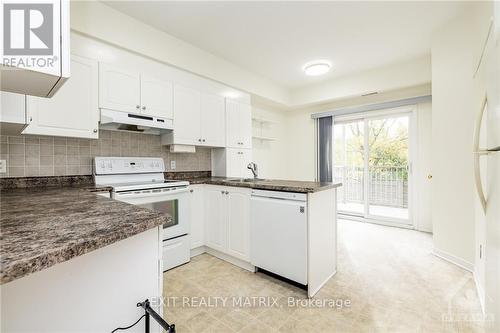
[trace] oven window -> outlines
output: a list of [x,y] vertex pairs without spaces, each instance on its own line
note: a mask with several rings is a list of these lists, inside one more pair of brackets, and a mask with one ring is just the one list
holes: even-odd
[[146,208],[163,213],[169,214],[172,218],[172,223],[167,226],[163,225],[163,229],[173,226],[178,225],[179,221],[178,209],[179,205],[179,199],[163,201],[143,204],[138,205],[145,208]]

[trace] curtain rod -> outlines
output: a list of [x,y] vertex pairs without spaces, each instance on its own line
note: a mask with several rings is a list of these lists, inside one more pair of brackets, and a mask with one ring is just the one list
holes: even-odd
[[424,102],[431,101],[432,98],[431,94],[422,96],[404,99],[386,102],[350,107],[336,109],[329,111],[311,114],[311,118],[315,119],[320,118],[332,116],[337,116],[356,113],[370,111],[395,108],[401,106],[412,105]]

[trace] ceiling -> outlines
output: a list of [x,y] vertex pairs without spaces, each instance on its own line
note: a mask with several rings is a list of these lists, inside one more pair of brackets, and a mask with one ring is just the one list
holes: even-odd
[[[299,88],[333,78],[413,59],[430,54],[431,37],[434,30],[464,10],[465,2],[317,2],[207,2],[127,1],[104,1],[107,5],[170,34],[290,89]],[[333,70],[321,77],[307,77],[302,70],[302,66],[313,59],[329,59],[333,65]]]

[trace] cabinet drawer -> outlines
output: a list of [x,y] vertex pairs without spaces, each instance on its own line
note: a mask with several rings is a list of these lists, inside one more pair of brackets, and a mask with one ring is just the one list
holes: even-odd
[[189,235],[184,236],[164,241],[163,242],[163,271],[165,271],[188,262],[190,261],[190,244]]

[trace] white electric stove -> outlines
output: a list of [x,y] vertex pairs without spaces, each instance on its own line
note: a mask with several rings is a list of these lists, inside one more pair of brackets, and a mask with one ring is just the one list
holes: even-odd
[[187,262],[190,260],[188,189],[189,182],[185,181],[169,180],[164,179],[165,166],[162,158],[126,157],[95,157],[93,173],[96,185],[112,187],[111,198],[168,214],[172,217],[172,223],[163,226],[163,270],[167,270]]

